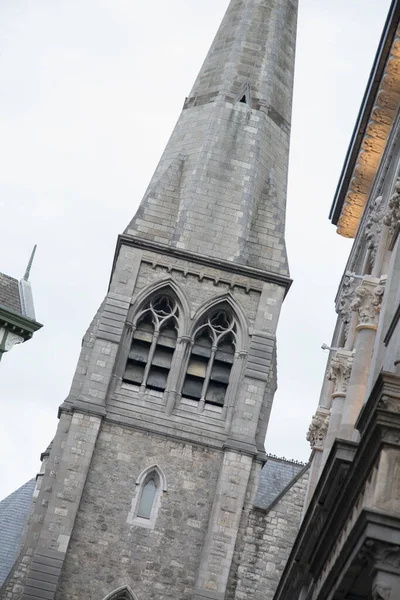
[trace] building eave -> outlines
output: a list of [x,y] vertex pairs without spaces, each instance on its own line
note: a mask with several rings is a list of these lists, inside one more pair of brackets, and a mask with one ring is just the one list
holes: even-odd
[[334,225],[337,225],[337,232],[344,237],[355,238],[359,224],[385,150],[389,134],[400,105],[400,34],[399,30],[400,14],[400,0],[393,0],[388,15],[356,123],[334,198],[329,217]]
[[11,331],[19,334],[26,340],[32,337],[33,333],[42,327],[42,325],[36,321],[27,317],[18,314],[0,305],[0,326],[4,326]]

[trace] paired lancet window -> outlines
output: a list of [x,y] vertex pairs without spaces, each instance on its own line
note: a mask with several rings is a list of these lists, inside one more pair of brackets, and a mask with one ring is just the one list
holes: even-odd
[[173,354],[176,346],[177,334],[177,327],[179,316],[179,308],[175,299],[167,295],[159,295],[152,299],[139,314],[136,319],[130,351],[124,376],[125,381],[148,388],[162,391],[166,389],[167,379],[171,366]]
[[[228,303],[224,303],[212,309],[199,319],[189,330],[187,334],[182,336],[184,315],[181,305],[173,294],[163,292],[157,294],[149,300],[133,319],[133,330],[131,344],[123,377],[124,382],[140,386],[141,390],[150,389],[169,392],[172,388],[177,396],[198,402],[200,408],[208,404],[220,407],[224,406],[232,368],[234,363],[237,341],[237,321]],[[175,374],[172,384],[170,378],[170,372],[173,365]],[[175,354],[176,346],[183,341],[180,351]],[[146,494],[150,494],[152,483],[149,488]]]
[[223,406],[235,353],[235,341],[236,323],[232,315],[225,310],[216,310],[207,316],[204,321],[195,331],[187,370],[183,386],[182,395],[200,402]]

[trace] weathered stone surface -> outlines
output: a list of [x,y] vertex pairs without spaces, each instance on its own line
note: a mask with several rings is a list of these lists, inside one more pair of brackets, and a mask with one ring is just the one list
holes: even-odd
[[[122,583],[127,583],[139,598],[157,598],[175,595],[181,598],[189,598],[192,592],[200,558],[222,458],[222,452],[199,447],[105,423],[100,433],[62,574],[56,600],[79,600],[85,596],[102,598]],[[127,519],[135,492],[135,481],[144,467],[158,464],[165,472],[168,488],[163,496],[154,531],[128,524]]]
[[303,469],[283,496],[267,510],[253,508],[242,524],[242,532],[241,543],[237,551],[237,570],[231,572],[230,589],[228,599],[243,600],[250,597],[256,600],[272,600],[277,585],[284,568],[300,525],[302,512],[308,481],[308,470]]
[[[251,547],[252,557],[246,555],[239,575],[239,595],[249,579],[251,561],[264,561],[264,549],[258,558],[258,539],[252,534],[262,528],[277,539],[277,573],[292,537],[280,540],[279,518],[288,525],[290,536],[297,516],[297,500],[286,508],[286,520],[252,509],[259,473],[265,457],[263,446],[276,385],[276,332],[282,303],[289,284],[284,231],[297,0],[232,0],[217,36],[138,211],[118,243],[108,291],[84,338],[80,358],[69,396],[60,407],[60,424],[47,460],[26,544],[1,600],[29,600],[33,588],[46,600],[102,599],[126,585],[142,600],[209,598],[223,599],[235,576],[238,555]],[[159,335],[151,334],[143,380],[123,378],[137,322],[151,299],[162,293],[171,295],[180,315],[176,319],[177,337],[163,385],[146,385],[146,378],[156,352]],[[229,313],[229,351],[219,349],[213,337],[211,355],[219,364],[213,372],[212,357],[204,368],[204,381],[213,376],[224,393],[221,404],[206,397],[206,384],[201,383],[201,403],[182,390],[197,332],[214,310]],[[163,490],[155,502],[157,510],[147,519],[135,511],[140,499],[138,484],[146,470],[156,464]],[[266,581],[275,585],[276,573]],[[202,371],[194,360],[195,373]],[[22,572],[23,561],[30,565]]]

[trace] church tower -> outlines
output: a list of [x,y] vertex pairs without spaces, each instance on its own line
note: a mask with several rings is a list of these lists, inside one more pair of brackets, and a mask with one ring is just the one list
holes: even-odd
[[59,409],[59,425],[52,444],[44,454],[35,503],[23,550],[0,595],[3,600],[162,599],[220,600],[234,596],[237,546],[241,528],[252,504],[260,470],[265,460],[264,442],[276,384],[276,331],[281,305],[290,284],[284,237],[286,191],[297,12],[297,0],[232,0],[138,210],[117,243],[108,292],[83,339],[82,349],[70,393]]

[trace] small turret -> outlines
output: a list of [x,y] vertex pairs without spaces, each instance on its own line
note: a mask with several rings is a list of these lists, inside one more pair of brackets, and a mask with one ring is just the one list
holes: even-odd
[[33,333],[43,326],[36,321],[31,286],[29,278],[31,268],[36,249],[35,244],[23,278],[19,280],[0,272],[0,361],[3,354],[11,349],[15,345],[27,341],[32,337]]

